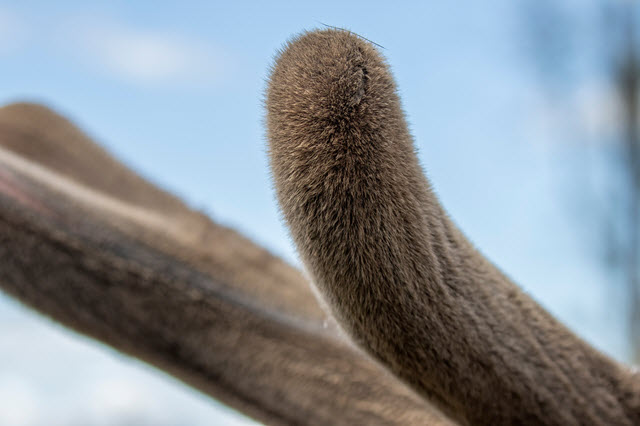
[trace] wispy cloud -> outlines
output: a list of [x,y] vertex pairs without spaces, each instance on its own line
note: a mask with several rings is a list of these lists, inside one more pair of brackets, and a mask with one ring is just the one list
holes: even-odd
[[64,42],[67,48],[71,48],[74,55],[83,61],[112,76],[131,83],[149,86],[169,86],[173,85],[199,87],[213,85],[219,82],[225,69],[228,65],[228,61],[216,46],[179,34],[159,30],[127,27],[126,25],[101,22],[84,23],[78,26],[74,25],[73,33],[65,32]]
[[0,401],[2,401],[0,412],[0,424],[4,425],[25,426],[37,425],[38,422],[36,397],[33,389],[29,386],[25,380],[18,376],[0,376]]
[[23,426],[123,426],[127,425],[160,426],[223,424],[233,426],[250,426],[254,422],[223,407],[203,395],[160,374],[150,367],[119,355],[88,339],[69,333],[60,327],[52,325],[0,294],[0,389],[0,425]]
[[622,122],[622,118],[623,112],[619,103],[615,88],[610,85],[603,82],[596,82],[580,87],[575,94],[573,99],[573,105],[586,131],[593,135],[600,136],[610,136],[616,132]]
[[532,89],[530,98],[531,112],[529,119],[530,133],[533,141],[558,141],[558,136],[566,142],[572,143],[589,141],[595,143],[607,143],[615,138],[619,132],[622,115],[615,88],[606,82],[598,80],[593,80],[585,83],[563,98],[548,99],[541,95],[538,89]]
[[232,61],[226,52],[210,40],[202,39],[162,28],[149,28],[124,24],[119,19],[81,15],[63,19],[42,19],[37,16],[22,16],[11,9],[0,5],[0,55],[21,49],[28,43],[51,53],[55,56],[65,53],[94,71],[138,86],[159,87],[210,87],[220,83],[229,70]]

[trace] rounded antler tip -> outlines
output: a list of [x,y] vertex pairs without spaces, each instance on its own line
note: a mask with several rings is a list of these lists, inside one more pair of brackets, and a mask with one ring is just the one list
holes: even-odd
[[377,122],[371,115],[379,115],[389,104],[387,97],[396,95],[393,80],[384,61],[373,44],[348,31],[331,29],[305,33],[290,41],[276,58],[267,92],[267,122],[271,144],[299,142],[311,138],[325,141],[337,133],[344,135],[361,132],[362,128]]

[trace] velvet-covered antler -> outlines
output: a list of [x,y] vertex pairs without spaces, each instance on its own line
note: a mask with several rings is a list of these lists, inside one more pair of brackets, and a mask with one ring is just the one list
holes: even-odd
[[435,402],[456,420],[465,424],[640,425],[640,378],[583,342],[534,302],[477,251],[449,219],[431,190],[418,162],[391,74],[375,46],[348,32],[329,30],[305,34],[291,42],[278,57],[271,77],[267,97],[270,158],[280,205],[305,265],[338,320],[356,342],[427,399]]
[[0,109],[0,215],[0,285],[3,290],[67,326],[150,363],[235,408],[270,424],[451,424],[444,417],[338,335],[335,328],[322,326],[327,319],[299,272],[235,232],[218,225],[124,167],[63,118],[41,106],[17,103]]
[[147,361],[261,421],[278,424],[448,424],[426,401],[434,401],[461,424],[640,424],[640,385],[638,377],[582,342],[525,295],[469,244],[440,207],[418,164],[390,74],[374,46],[345,31],[321,31],[300,36],[281,53],[272,74],[267,100],[271,161],[281,206],[307,269],[341,324],[356,342],[405,382],[398,381],[342,338],[335,328],[323,328],[326,317],[299,273],[233,231],[220,227],[122,166],[61,117],[33,104],[0,108],[0,198],[0,286],[9,293],[64,324]]

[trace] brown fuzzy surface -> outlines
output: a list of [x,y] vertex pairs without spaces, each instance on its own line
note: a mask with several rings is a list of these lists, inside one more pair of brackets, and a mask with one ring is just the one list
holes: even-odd
[[375,46],[346,31],[325,30],[303,34],[290,42],[275,61],[267,94],[267,122],[271,165],[280,206],[304,264],[342,326],[360,346],[382,362],[388,369],[461,423],[477,425],[528,424],[563,425],[640,425],[640,378],[583,342],[539,306],[490,263],[467,240],[446,215],[432,191],[419,165],[390,70]]
[[[327,319],[299,272],[235,232],[219,226],[125,168],[64,119],[42,106],[21,104],[0,109],[0,145],[11,149],[0,148],[0,286],[4,291],[62,324],[154,365],[224,403],[267,424],[355,425],[360,424],[452,424],[413,392],[322,323]],[[120,173],[119,185],[110,186],[110,173]],[[132,193],[139,190],[148,194],[140,199]]]
[[[149,213],[159,219],[152,224],[150,220],[138,220],[132,228],[126,221],[120,223],[139,238],[150,237],[149,245],[157,246],[230,284],[234,289],[260,299],[262,304],[287,311],[304,318],[323,321],[327,317],[317,303],[306,282],[299,272],[232,229],[213,222],[209,217],[190,208],[175,196],[155,186],[121,163],[89,138],[82,130],[49,108],[38,104],[16,103],[0,108],[0,146],[67,179],[81,188],[88,188],[96,194],[120,201],[122,206]],[[107,212],[90,199],[84,204],[93,206],[92,213],[112,222],[118,217],[127,216],[126,212],[114,211]],[[176,238],[184,243],[176,245]]]

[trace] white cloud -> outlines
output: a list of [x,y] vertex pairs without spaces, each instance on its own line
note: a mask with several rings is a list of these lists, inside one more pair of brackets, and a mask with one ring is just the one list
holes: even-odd
[[222,424],[232,426],[247,426],[257,424],[200,393],[144,364],[120,355],[91,340],[72,333],[36,315],[0,294],[0,425],[23,426],[165,426]]
[[27,426],[32,426],[38,423],[37,414],[38,408],[36,403],[37,397],[32,387],[21,377],[13,375],[9,376],[0,375],[0,425]]
[[177,424],[177,419],[171,419],[171,412],[159,404],[149,391],[134,381],[120,377],[104,379],[96,384],[89,395],[88,407],[88,416],[96,426],[120,424],[157,425],[166,425]]
[[[46,49],[53,47],[68,52],[73,57],[101,72],[136,85],[153,86],[207,87],[219,83],[230,63],[229,56],[212,43],[161,29],[147,29],[125,25],[105,17],[81,16],[55,21],[41,20],[34,24],[32,15],[27,21],[13,11],[0,6],[0,55],[21,48],[27,41],[35,43]],[[55,46],[50,45],[53,40]]]
[[226,61],[218,47],[178,34],[163,31],[132,28],[119,24],[99,22],[83,23],[79,25],[72,24],[73,32],[63,31],[65,47],[73,49],[73,53],[82,60],[117,78],[136,84],[148,86],[171,86],[175,85],[195,87],[210,86],[219,81]]
[[622,120],[622,114],[615,89],[609,85],[602,83],[592,83],[594,84],[584,86],[578,89],[575,95],[573,103],[577,113],[587,132],[596,135],[610,135],[618,129]]
[[531,109],[529,116],[529,133],[533,141],[545,141],[549,143],[556,143],[559,139],[567,143],[583,142],[598,143],[605,143],[611,140],[619,132],[622,113],[615,89],[606,82],[594,80],[585,83],[564,97],[550,99],[532,89],[531,96],[528,101]]

